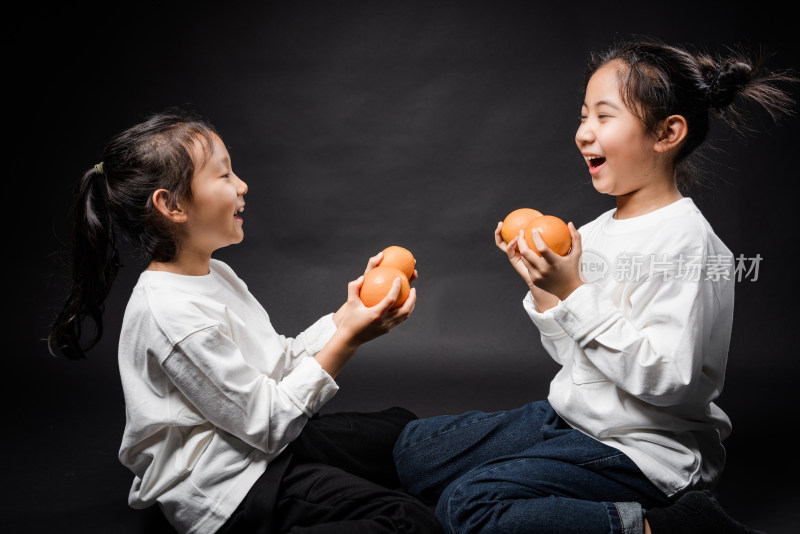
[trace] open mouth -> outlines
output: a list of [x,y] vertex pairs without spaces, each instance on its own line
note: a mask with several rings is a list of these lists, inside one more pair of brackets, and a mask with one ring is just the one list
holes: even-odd
[[606,158],[598,156],[590,156],[585,158],[589,165],[590,170],[595,170],[602,166],[606,162]]
[[243,221],[243,219],[241,215],[241,212],[243,212],[244,208],[243,206],[235,211],[233,215],[235,219],[239,221]]

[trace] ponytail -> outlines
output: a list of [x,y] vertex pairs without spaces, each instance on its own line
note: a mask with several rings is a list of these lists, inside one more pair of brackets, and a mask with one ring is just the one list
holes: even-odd
[[714,114],[739,134],[747,134],[753,131],[746,123],[743,107],[747,105],[754,105],[764,110],[774,122],[779,122],[782,117],[793,113],[792,107],[794,102],[788,93],[779,88],[779,84],[795,82],[795,78],[787,72],[770,71],[766,69],[764,57],[752,58],[742,51],[736,51],[729,56],[713,59],[707,55],[698,55],[698,63],[703,77],[707,82],[709,107]]
[[[121,265],[116,233],[122,231],[140,250],[146,263],[153,261],[171,262],[178,252],[179,246],[174,226],[157,211],[152,201],[152,194],[159,189],[166,189],[178,200],[191,202],[191,182],[195,167],[194,159],[198,147],[211,151],[216,130],[209,121],[193,113],[178,109],[169,109],[131,127],[113,137],[104,150],[103,162],[86,172],[78,184],[73,208],[72,245],[72,279],[66,302],[51,326],[48,342],[49,351],[54,355],[58,352],[71,359],[83,359],[87,351],[96,345],[102,337],[104,304]],[[89,318],[94,324],[94,334],[84,346],[82,342],[82,322]]]
[[[54,348],[70,359],[84,359],[86,351],[98,343],[103,333],[103,320],[104,302],[118,273],[120,262],[108,202],[108,190],[102,166],[98,165],[84,174],[78,185],[75,198],[71,241],[72,247],[72,264],[71,287],[66,301],[52,327],[48,342],[51,354],[55,354]],[[81,345],[82,325],[84,318],[91,319],[95,327],[93,336],[84,349]]]

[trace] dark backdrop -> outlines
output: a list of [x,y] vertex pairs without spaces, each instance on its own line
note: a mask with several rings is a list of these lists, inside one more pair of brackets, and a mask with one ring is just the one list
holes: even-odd
[[[412,318],[389,335],[364,346],[340,376],[341,391],[325,410],[375,410],[399,403],[422,415],[511,408],[546,395],[548,381],[556,370],[520,304],[526,289],[493,244],[493,228],[510,210],[527,205],[582,225],[613,206],[613,199],[596,194],[574,142],[584,64],[589,50],[630,34],[652,35],[673,43],[693,43],[715,51],[740,43],[769,50],[775,67],[797,67],[799,57],[793,18],[765,1],[744,8],[708,7],[699,2],[563,2],[547,8],[531,2],[364,1],[110,3],[91,9],[22,6],[23,15],[6,18],[4,36],[6,107],[12,123],[4,125],[7,203],[16,207],[6,218],[10,329],[6,343],[2,504],[15,532],[143,532],[160,523],[156,515],[127,508],[126,496],[132,477],[115,459],[125,419],[114,350],[125,301],[142,266],[130,254],[106,306],[107,334],[85,362],[51,358],[42,339],[66,289],[70,202],[75,180],[98,160],[109,136],[166,106],[187,106],[211,118],[220,128],[238,174],[249,183],[243,244],[218,251],[250,286],[280,332],[291,336],[344,301],[347,282],[360,274],[369,256],[393,243],[408,247],[418,257],[418,306]],[[708,166],[709,185],[692,195],[734,255],[761,256],[759,273],[737,283],[736,311],[726,386],[718,403],[733,419],[728,466],[720,487],[721,502],[740,518],[771,533],[789,532],[798,496],[792,432],[797,402],[797,371],[794,238],[787,227],[795,204],[797,117],[773,128],[756,112],[752,124],[767,131],[742,145],[721,128],[712,130],[714,164]]]

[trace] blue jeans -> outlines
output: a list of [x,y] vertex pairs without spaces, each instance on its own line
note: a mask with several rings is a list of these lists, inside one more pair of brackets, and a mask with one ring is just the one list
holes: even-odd
[[488,533],[506,533],[635,534],[643,532],[642,508],[667,506],[671,501],[655,487],[626,455],[572,428],[558,416],[547,401],[539,401],[510,411],[487,413],[475,411],[453,416],[440,416],[412,421],[404,429],[394,447],[395,462],[400,479],[409,493],[436,505],[436,514],[447,534]]

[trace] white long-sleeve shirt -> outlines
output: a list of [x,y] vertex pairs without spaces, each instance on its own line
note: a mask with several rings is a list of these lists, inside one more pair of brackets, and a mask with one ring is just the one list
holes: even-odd
[[158,502],[169,521],[180,532],[214,532],[225,522],[269,463],[299,434],[308,418],[334,395],[339,388],[313,357],[336,331],[331,314],[320,319],[295,339],[283,337],[274,330],[266,312],[249,291],[243,281],[224,263],[213,259],[207,276],[185,276],[159,271],[142,272],[126,308],[119,345],[119,365],[126,406],[126,425],[118,459],[136,475],[128,498],[131,507],[142,508]]
[[587,282],[544,314],[537,311],[530,292],[522,304],[540,331],[544,348],[562,367],[551,382],[548,399],[557,413],[573,427],[621,451],[631,458],[657,487],[670,496],[693,484],[714,484],[726,461],[722,441],[732,431],[728,417],[713,402],[722,391],[733,317],[734,285],[732,274],[732,255],[690,198],[683,198],[665,207],[635,218],[616,220],[613,209],[580,228],[583,243],[582,272]]

